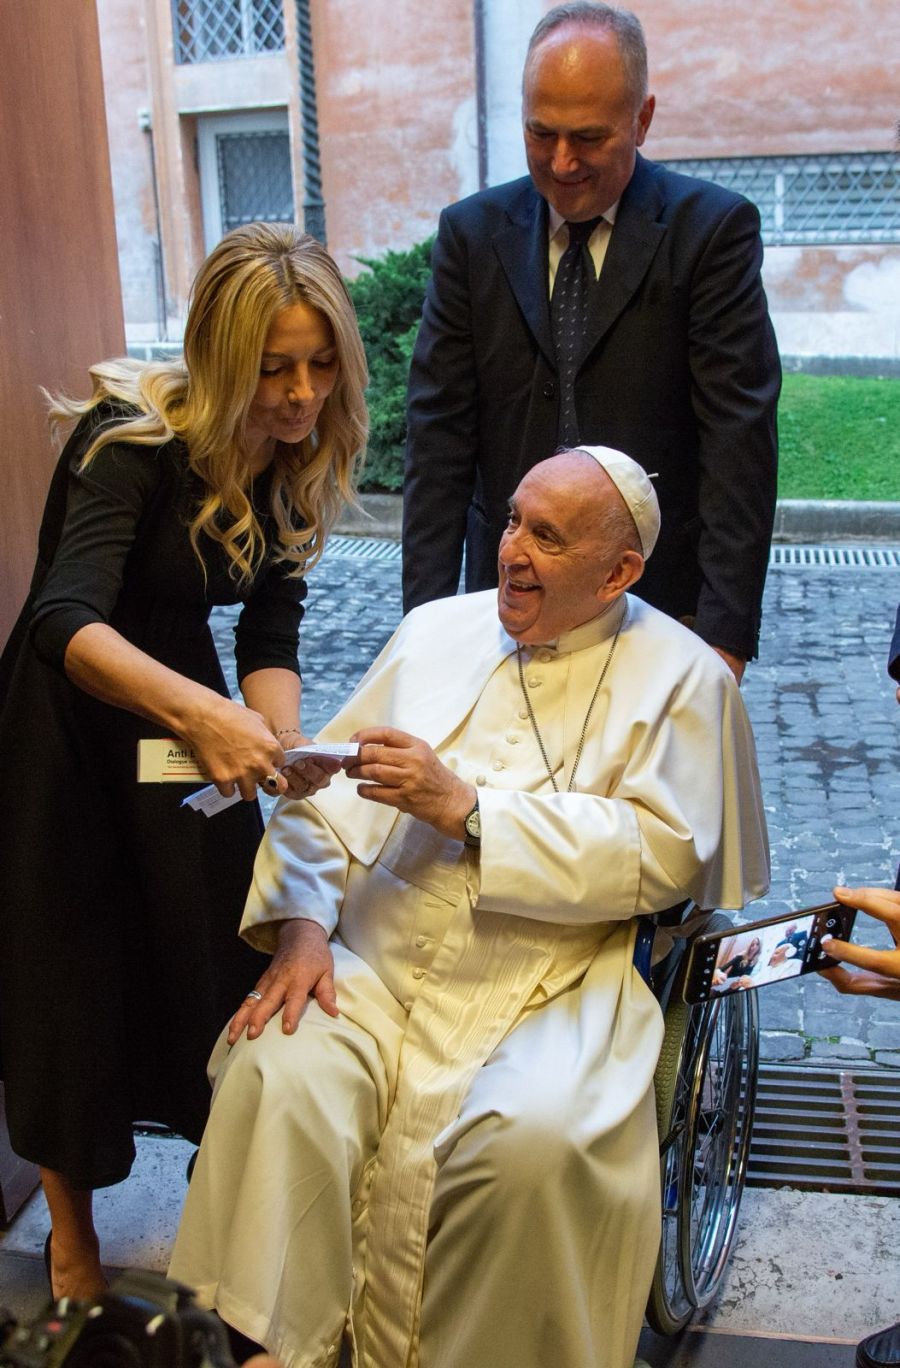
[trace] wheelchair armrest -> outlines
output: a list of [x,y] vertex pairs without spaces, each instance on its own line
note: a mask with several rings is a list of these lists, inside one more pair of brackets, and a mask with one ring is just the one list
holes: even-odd
[[[713,911],[703,912],[690,898],[660,913],[638,919],[638,928],[633,961],[636,968],[653,992],[665,1012],[681,966],[693,937],[707,928],[708,919],[716,915]],[[659,930],[671,944],[654,958],[654,948]]]

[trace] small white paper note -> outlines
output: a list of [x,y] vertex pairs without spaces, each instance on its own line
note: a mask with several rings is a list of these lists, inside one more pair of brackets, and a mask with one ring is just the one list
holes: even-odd
[[346,743],[323,742],[321,743],[309,743],[303,746],[289,749],[285,751],[285,764],[289,765],[299,758],[329,757],[336,759],[343,759],[357,756],[359,752],[359,743]]
[[[359,752],[359,743],[343,743],[326,742],[322,743],[309,743],[303,746],[285,750],[285,767],[302,758],[330,757],[338,760],[357,756]],[[210,817],[241,800],[238,789],[229,797],[222,796],[214,785],[208,785],[184,799],[182,805],[201,812]]]
[[208,818],[240,801],[242,796],[237,788],[231,796],[223,796],[214,785],[209,785],[189,796],[182,801],[182,805],[204,813]]

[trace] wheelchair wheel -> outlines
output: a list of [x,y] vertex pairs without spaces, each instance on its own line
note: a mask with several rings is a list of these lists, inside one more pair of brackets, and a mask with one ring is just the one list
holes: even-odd
[[[674,1334],[714,1296],[725,1269],[735,1236],[751,1137],[758,1064],[758,1017],[755,993],[731,994],[691,1008],[680,1000],[680,988],[666,1014],[665,1038],[656,1075],[656,1095],[661,1154],[662,1210],[661,1246],[647,1310],[647,1321],[660,1334]],[[722,929],[729,919],[716,917],[708,929]]]

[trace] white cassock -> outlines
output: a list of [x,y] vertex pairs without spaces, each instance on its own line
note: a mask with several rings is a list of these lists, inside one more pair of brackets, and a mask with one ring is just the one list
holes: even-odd
[[[662,1035],[662,1012],[632,964],[636,917],[693,897],[702,907],[738,908],[768,887],[768,849],[751,731],[734,677],[715,653],[680,625],[631,597],[551,645],[523,649],[524,686],[492,592],[433,602],[409,615],[324,736],[342,740],[363,726],[394,725],[425,739],[462,778],[478,786],[483,835],[479,855],[396,810],[363,801],[343,775],[312,803],[284,802],[276,809],[258,857],[241,934],[271,951],[277,921],[303,915],[332,932],[339,1020],[310,1004],[294,1037],[272,1022],[260,1038],[214,1054],[215,1099],[172,1260],[171,1275],[196,1287],[201,1301],[294,1368],[336,1364],[346,1328],[356,1365],[390,1368],[630,1368],[655,1262],[660,1227],[658,1157],[652,1082]],[[627,615],[583,741],[573,792],[566,793],[590,701],[623,613]],[[560,791],[554,794],[528,715],[526,690]]]

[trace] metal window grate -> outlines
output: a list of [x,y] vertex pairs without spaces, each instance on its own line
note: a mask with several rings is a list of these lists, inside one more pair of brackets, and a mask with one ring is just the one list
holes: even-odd
[[760,210],[764,242],[774,245],[793,245],[900,241],[900,158],[890,153],[860,153],[813,156],[724,158],[667,161],[669,169],[713,181],[748,197]]
[[843,1193],[900,1195],[900,1072],[880,1068],[857,1072],[763,1064],[760,1071],[748,1176],[749,1185],[767,1187],[785,1185],[800,1189]]
[[283,50],[285,45],[282,0],[172,0],[173,32],[176,62],[180,64],[207,62],[253,56],[263,53]]
[[294,212],[289,135],[281,132],[220,133],[216,137],[222,232],[226,232],[240,225],[253,222],[294,222]]

